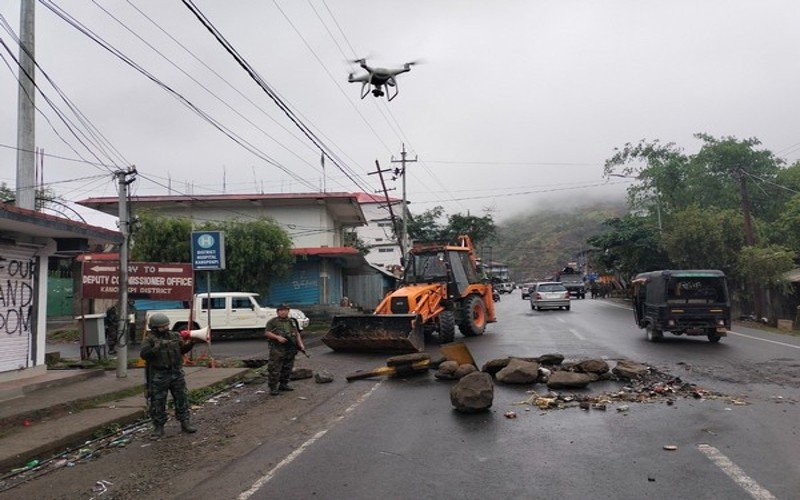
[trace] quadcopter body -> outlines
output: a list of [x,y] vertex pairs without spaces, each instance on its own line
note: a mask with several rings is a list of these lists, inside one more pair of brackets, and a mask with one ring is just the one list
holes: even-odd
[[408,72],[416,62],[409,62],[404,64],[402,68],[394,69],[371,67],[366,63],[366,59],[360,59],[351,61],[357,63],[368,73],[358,76],[350,73],[348,77],[348,82],[362,82],[361,95],[362,100],[371,92],[376,97],[380,97],[386,95],[388,102],[396,97],[399,92],[398,84],[396,79],[397,75]]

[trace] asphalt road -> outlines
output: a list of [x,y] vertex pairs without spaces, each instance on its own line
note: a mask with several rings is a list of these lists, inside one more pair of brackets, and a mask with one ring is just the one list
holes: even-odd
[[[497,303],[499,322],[490,326],[485,336],[465,340],[479,362],[508,355],[531,356],[560,351],[569,359],[598,358],[613,360],[625,358],[648,363],[702,386],[746,400],[748,405],[733,405],[731,399],[679,399],[675,405],[632,403],[628,412],[569,409],[543,412],[512,405],[526,396],[526,387],[496,385],[492,411],[477,415],[461,415],[452,410],[449,400],[450,383],[437,381],[430,376],[379,382],[361,381],[365,389],[344,413],[259,477],[239,477],[244,498],[284,498],[586,498],[600,496],[616,498],[800,498],[800,406],[792,402],[800,399],[800,339],[762,332],[741,330],[715,345],[702,338],[671,337],[658,344],[647,343],[643,332],[633,325],[632,314],[624,303],[589,299],[573,301],[572,311],[532,311],[516,292]],[[519,413],[515,420],[503,417],[509,408]],[[256,449],[241,462],[259,460]],[[342,355],[322,351],[318,356],[327,359]],[[662,449],[668,443],[679,447],[675,452]],[[594,383],[591,391],[610,389]]]

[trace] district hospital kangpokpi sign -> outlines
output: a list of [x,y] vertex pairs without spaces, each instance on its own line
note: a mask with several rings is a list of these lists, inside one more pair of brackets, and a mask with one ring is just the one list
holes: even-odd
[[[165,300],[191,300],[193,296],[193,274],[191,265],[183,263],[164,263],[130,262],[128,266],[128,292],[133,298],[140,299]],[[82,268],[82,297],[90,299],[117,299],[119,295],[119,264],[115,262],[91,261],[84,261]]]
[[192,233],[191,245],[192,251],[192,265],[195,271],[204,270],[221,270],[225,269],[225,256],[224,233],[220,231],[196,231]]

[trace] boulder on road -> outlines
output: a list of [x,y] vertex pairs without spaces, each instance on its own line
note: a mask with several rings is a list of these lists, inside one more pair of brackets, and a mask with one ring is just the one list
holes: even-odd
[[314,376],[315,382],[320,384],[333,382],[334,378],[332,374],[328,372],[323,370],[324,371],[317,372]]
[[635,379],[641,377],[649,372],[649,366],[627,360],[623,360],[618,362],[612,371],[616,375],[621,378],[630,379]]
[[480,372],[474,372],[465,376],[451,388],[450,395],[451,403],[457,411],[464,413],[476,413],[487,409],[491,407],[493,400],[493,388],[492,377],[488,373]]
[[548,388],[554,389],[563,388],[582,388],[587,386],[594,379],[588,374],[564,371],[556,371],[551,374],[547,383]]
[[559,353],[547,353],[549,354],[544,354],[538,357],[537,360],[540,364],[547,365],[560,365],[564,359],[564,355]]
[[511,359],[507,366],[495,374],[498,381],[508,384],[531,384],[537,382],[539,375],[539,365],[534,362],[530,362],[519,359]]
[[472,364],[461,364],[458,368],[453,374],[456,379],[460,379],[469,374],[478,371]]
[[488,361],[484,364],[481,371],[488,373],[493,376],[502,369],[506,367],[509,363],[512,358],[503,358],[495,359]]
[[609,371],[610,367],[606,361],[599,359],[587,359],[579,362],[576,367],[578,371],[586,373],[590,373],[601,374]]
[[439,365],[438,369],[434,376],[438,379],[443,380],[452,380],[456,379],[455,373],[459,367],[458,363],[454,361],[445,361]]

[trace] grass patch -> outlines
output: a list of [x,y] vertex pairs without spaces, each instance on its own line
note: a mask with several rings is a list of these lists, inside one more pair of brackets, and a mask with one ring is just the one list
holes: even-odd
[[55,342],[78,342],[81,338],[81,334],[79,330],[75,329],[61,329],[53,332],[48,335],[48,340]]

